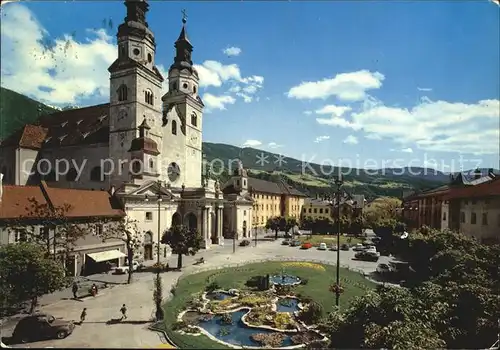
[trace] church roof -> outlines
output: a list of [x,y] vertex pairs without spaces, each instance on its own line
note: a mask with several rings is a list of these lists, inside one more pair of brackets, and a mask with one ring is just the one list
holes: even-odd
[[1,143],[0,147],[18,147],[30,149],[40,149],[43,145],[43,143],[48,133],[48,129],[41,126],[37,125],[26,124],[20,129],[11,135]]
[[79,145],[85,145],[109,142],[109,104],[102,104],[93,106],[57,112],[40,118],[35,125],[29,123],[2,142],[1,147],[17,146],[25,148],[31,148],[35,149]]
[[38,186],[27,186],[5,185],[3,187],[2,199],[0,203],[0,220],[16,219],[28,217],[32,219],[38,219],[32,215],[32,203],[30,199],[34,198],[38,204],[44,205],[48,203],[56,207],[71,206],[65,216],[71,218],[77,218],[120,217],[125,215],[119,203],[106,191],[99,191],[59,188],[48,187],[43,180]]
[[489,181],[478,184],[474,186],[467,186],[460,188],[455,188],[451,189],[449,193],[445,197],[445,199],[475,198],[481,197],[496,196],[500,196],[500,178],[494,178]]
[[[278,183],[250,177],[248,179],[248,187],[250,192],[256,192],[270,194],[279,195],[286,194],[284,195],[305,197],[307,196],[291,186],[286,185],[283,183]],[[236,192],[232,184],[228,184],[228,185],[224,187],[223,192],[227,194]]]

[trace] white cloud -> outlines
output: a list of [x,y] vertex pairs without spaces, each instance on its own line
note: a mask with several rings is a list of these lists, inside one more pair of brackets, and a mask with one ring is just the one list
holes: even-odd
[[90,97],[107,99],[109,95],[109,76],[107,69],[117,56],[117,51],[114,38],[106,33],[104,29],[88,30],[86,41],[78,42],[70,35],[65,35],[58,38],[50,38],[50,33],[44,29],[30,10],[21,4],[12,4],[2,9],[3,14],[1,30],[1,49],[2,65],[1,70],[2,86],[45,102],[57,105],[76,104]]
[[228,95],[216,96],[209,93],[205,93],[203,96],[203,101],[205,105],[206,109],[206,112],[209,112],[215,109],[220,110],[224,110],[226,109],[226,105],[233,104],[234,104],[236,100],[231,96]]
[[330,136],[326,136],[326,135],[324,136],[320,136],[316,137],[315,141],[313,142],[317,143],[320,143],[326,140],[330,139]]
[[427,88],[417,87],[417,89],[418,91],[429,92],[433,90],[432,88]]
[[351,135],[347,136],[345,140],[342,142],[344,143],[353,145],[358,144],[358,140],[355,136]]
[[227,92],[229,94],[242,98],[244,102],[248,103],[257,100],[252,97],[263,87],[264,77],[256,75],[245,77],[242,76],[239,66],[236,64],[225,65],[219,62],[211,60],[207,60],[201,65],[195,65],[200,77],[200,87],[220,87],[225,84],[229,84],[231,85]]
[[310,115],[313,113],[313,112],[309,110],[307,110],[303,112],[305,113],[303,114]]
[[250,139],[244,142],[242,146],[245,147],[257,147],[263,144],[262,143],[262,142],[258,140]]
[[371,72],[367,70],[361,70],[356,72],[344,73],[338,74],[333,78],[329,78],[313,82],[304,82],[291,88],[286,95],[290,98],[301,99],[325,99],[331,96],[335,96],[339,99],[347,101],[358,101],[363,100],[366,96],[366,91],[373,89],[378,89],[382,86],[382,82],[385,78],[384,75],[378,72]]
[[498,127],[500,100],[483,100],[470,104],[457,102],[433,101],[428,98],[423,98],[421,103],[410,109],[386,106],[380,103],[376,103],[350,115],[351,120],[339,117],[326,120],[317,119],[318,123],[356,130],[362,130],[366,133],[365,137],[373,139],[387,138],[403,145],[414,143],[419,149],[442,152],[458,152],[478,154],[497,154],[499,150],[499,144],[500,132]]
[[390,149],[391,152],[398,152],[409,153],[413,153],[413,149],[411,148],[405,148],[401,149]]
[[491,2],[499,6],[500,6],[500,0],[488,0]]
[[223,52],[225,55],[230,56],[238,56],[240,55],[242,51],[241,48],[237,47],[229,47],[225,49],[224,48]]
[[267,147],[273,149],[280,148],[284,146],[279,144],[278,144],[274,142],[269,142],[271,143],[268,143]]

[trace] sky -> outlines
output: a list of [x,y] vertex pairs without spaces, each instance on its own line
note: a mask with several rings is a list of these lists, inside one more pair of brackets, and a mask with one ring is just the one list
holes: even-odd
[[[285,1],[183,2],[151,1],[147,20],[157,42],[156,61],[165,78],[174,56],[174,43],[181,29],[182,10],[186,9],[188,35],[194,47],[193,58],[200,76],[200,94],[205,104],[202,140],[258,148],[310,162],[366,168],[423,166],[445,171],[458,171],[478,167],[499,169],[500,125],[500,8],[496,2],[485,1],[345,1],[296,2]],[[109,102],[109,74],[107,69],[117,56],[116,33],[126,14],[122,1],[9,2],[1,7],[1,85],[53,106],[79,105],[84,106]]]

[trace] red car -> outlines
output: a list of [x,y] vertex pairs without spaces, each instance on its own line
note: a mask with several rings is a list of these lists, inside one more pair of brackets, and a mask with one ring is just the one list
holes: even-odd
[[312,248],[312,244],[308,242],[304,242],[301,247],[303,249],[310,249]]

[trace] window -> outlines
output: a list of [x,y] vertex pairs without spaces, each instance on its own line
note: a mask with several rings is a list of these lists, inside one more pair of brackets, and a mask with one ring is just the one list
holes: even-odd
[[312,209],[310,207],[308,210],[308,213],[311,213],[312,211]]
[[246,216],[246,210],[243,211],[243,216]]
[[443,212],[443,216],[442,220],[445,221],[446,221],[446,212]]
[[306,208],[303,208],[302,212],[303,210],[304,214],[306,212]]
[[121,101],[126,101],[128,97],[128,90],[126,86],[127,85],[122,84],[118,89],[118,100]]
[[317,208],[314,208],[314,213],[317,213]]
[[269,205],[267,203],[266,205],[266,210],[270,209],[269,208]]
[[148,104],[153,105],[154,103],[154,96],[152,92],[153,91],[147,90],[145,92],[145,102]]
[[154,162],[151,158],[149,162],[150,169],[153,169],[154,167]]
[[246,181],[247,180],[243,179],[243,186],[246,186]]
[[196,86],[193,86],[193,93],[196,93],[197,91],[197,90]]
[[238,186],[240,186],[240,182],[238,179],[236,182],[236,186],[240,187]]
[[264,216],[261,217],[261,222],[264,223]]
[[146,212],[146,221],[152,221],[153,219],[153,213],[151,212]]
[[476,213],[472,212],[471,215],[471,224],[476,224],[477,219],[476,217]]
[[172,90],[175,90],[173,91],[177,90],[177,82],[174,82],[172,86]]
[[188,84],[186,83],[184,83],[183,86],[184,89],[187,89],[188,88]]
[[70,182],[75,181],[78,175],[76,170],[73,168],[71,168],[66,175],[66,181]]
[[102,174],[101,168],[100,166],[96,166],[91,170],[90,177],[91,181],[102,181],[104,180]]
[[197,116],[194,112],[191,116],[191,124],[196,127],[197,125]]
[[101,224],[96,224],[95,230],[95,234],[98,235],[102,235],[103,233],[103,225]]
[[466,213],[462,212],[460,214],[460,219],[461,223],[465,223],[465,214]]
[[319,211],[320,214],[324,213],[323,212],[323,208],[320,208]]
[[329,209],[327,208],[325,208],[325,214],[328,214],[329,213]]
[[148,53],[148,62],[151,63],[152,61],[152,57],[151,53]]
[[171,131],[173,135],[177,135],[177,123],[174,119],[172,122]]
[[482,225],[488,225],[488,215],[487,213],[483,213],[482,216]]

